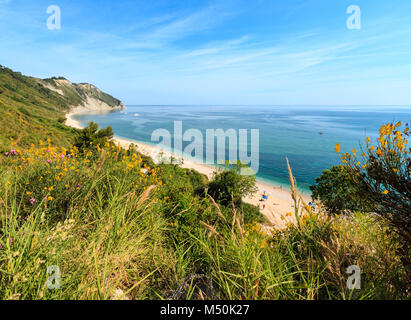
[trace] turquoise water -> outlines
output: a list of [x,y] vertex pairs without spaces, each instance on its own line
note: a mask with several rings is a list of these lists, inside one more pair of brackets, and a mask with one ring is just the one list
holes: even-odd
[[247,129],[250,136],[250,129],[259,129],[259,171],[257,175],[259,180],[275,184],[288,185],[288,176],[285,157],[288,157],[299,187],[306,190],[323,171],[333,165],[339,164],[339,159],[334,150],[335,144],[340,143],[343,151],[350,151],[364,141],[366,136],[375,138],[381,125],[388,122],[400,120],[409,123],[411,119],[411,107],[339,106],[330,107],[298,106],[128,106],[126,111],[112,113],[101,115],[77,115],[73,117],[84,125],[91,121],[96,121],[101,127],[111,125],[117,136],[150,144],[157,144],[151,141],[151,135],[154,130],[161,128],[167,129],[173,134],[174,121],[183,121],[183,131],[191,128],[198,129],[206,136],[205,129]]

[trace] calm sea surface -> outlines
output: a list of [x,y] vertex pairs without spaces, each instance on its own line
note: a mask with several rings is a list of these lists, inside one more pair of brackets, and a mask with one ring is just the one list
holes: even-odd
[[[84,125],[91,121],[95,122],[104,127],[111,125],[116,135],[120,137],[156,145],[151,140],[151,135],[154,130],[161,128],[168,129],[173,136],[174,121],[182,121],[183,127],[183,132],[188,129],[198,129],[203,133],[205,145],[205,129],[248,129],[250,135],[250,129],[259,129],[259,171],[257,176],[261,181],[288,186],[288,178],[285,157],[289,158],[291,165],[299,187],[306,190],[323,171],[333,165],[339,164],[339,159],[334,150],[335,144],[340,143],[343,151],[351,151],[355,146],[358,150],[359,143],[364,141],[366,136],[373,138],[377,136],[379,127],[384,123],[401,120],[405,123],[411,121],[411,107],[339,106],[328,107],[300,106],[128,106],[125,111],[101,115],[78,115],[73,117]],[[183,147],[189,143],[185,142]]]

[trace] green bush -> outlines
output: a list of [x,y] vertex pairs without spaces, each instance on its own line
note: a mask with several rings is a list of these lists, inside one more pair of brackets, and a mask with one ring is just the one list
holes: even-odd
[[75,138],[74,145],[82,154],[87,150],[94,149],[98,146],[103,146],[107,140],[112,139],[114,134],[112,130],[111,126],[98,130],[98,124],[94,123],[95,122],[90,122],[88,126],[84,128],[79,132]]
[[322,203],[330,213],[337,214],[343,213],[349,211],[353,212],[358,210],[365,211],[371,207],[368,199],[362,192],[359,179],[356,179],[350,175],[349,171],[343,166],[334,166],[330,169],[324,170],[321,176],[315,179],[316,184],[310,187],[313,200],[320,200]]
[[239,166],[234,166],[221,172],[216,172],[213,179],[208,185],[208,193],[218,202],[225,206],[231,206],[233,202],[237,208],[242,202],[242,198],[251,195],[257,191],[256,184],[256,180],[255,176],[251,176],[241,175]]

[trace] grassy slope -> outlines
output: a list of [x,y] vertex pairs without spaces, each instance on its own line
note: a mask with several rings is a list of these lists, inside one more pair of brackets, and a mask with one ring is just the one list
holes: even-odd
[[[64,113],[68,111],[71,106],[75,106],[82,105],[88,96],[102,101],[113,107],[119,106],[121,101],[101,91],[92,85],[88,84],[72,84],[63,78],[52,78],[43,80],[22,75],[7,68],[0,67],[0,126],[2,131],[0,137],[0,153],[10,149],[11,146],[10,139],[19,140],[19,146],[26,147],[33,143],[38,143],[40,139],[49,138],[55,144],[68,146],[77,130],[68,127],[62,124],[64,120]],[[63,92],[64,96],[42,85],[43,83],[50,85]]]
[[10,139],[19,140],[19,146],[28,146],[33,143],[38,143],[40,139],[50,138],[53,143],[64,145],[68,145],[72,137],[76,130],[63,125],[61,122],[64,117],[64,113],[70,108],[70,100],[66,99],[55,92],[40,85],[35,78],[24,76],[9,69],[0,68],[0,126],[2,131],[0,137],[0,152],[11,149]]

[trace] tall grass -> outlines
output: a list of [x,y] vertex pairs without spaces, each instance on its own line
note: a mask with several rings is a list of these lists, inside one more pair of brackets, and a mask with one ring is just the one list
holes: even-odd
[[[229,223],[219,215],[221,220],[220,227],[213,231],[211,237],[208,228],[202,234],[193,236],[193,240],[200,243],[211,262],[210,274],[219,289],[219,296],[223,299],[369,299],[377,298],[394,299],[408,296],[405,290],[405,274],[399,259],[395,254],[398,244],[387,232],[387,227],[384,222],[370,215],[358,213],[344,218],[330,216],[323,211],[315,212],[307,206],[299,196],[295,180],[287,160],[290,176],[291,194],[295,204],[294,223],[288,223],[286,228],[281,230],[273,229],[267,232],[267,228],[257,223],[245,226],[241,223]],[[352,265],[358,265],[362,271],[362,290],[349,289],[347,285],[347,268]],[[243,221],[242,217],[237,217],[236,222]],[[233,213],[234,220],[237,214]]]
[[[2,156],[0,164],[0,298],[5,299],[202,299],[351,299],[404,298],[403,283],[404,272],[395,253],[397,246],[396,239],[387,234],[384,222],[370,215],[360,213],[343,218],[331,217],[323,212],[312,212],[300,199],[290,166],[290,180],[294,182],[292,192],[295,203],[294,222],[281,229],[255,222],[245,223],[245,213],[234,206],[223,206],[208,196],[195,193],[201,180],[191,172],[172,165],[155,165],[133,150],[124,150],[110,143],[80,153],[73,147],[69,149],[56,148],[44,142],[41,146],[33,146],[28,150],[17,150],[16,155]],[[349,290],[346,285],[346,268],[350,265],[359,265],[363,271],[362,290]],[[61,288],[50,290],[47,285],[49,266],[58,266],[61,272]]]
[[[168,227],[168,223],[156,210],[157,204],[152,198],[148,201],[154,188],[141,185],[141,191],[136,190],[135,181],[124,163],[120,169],[113,160],[120,155],[115,151],[104,165],[102,158],[89,161],[73,156],[66,165],[75,165],[64,176],[60,175],[64,166],[63,161],[47,164],[40,162],[20,164],[21,159],[9,159],[9,166],[1,165],[0,222],[1,231],[0,268],[0,296],[4,298],[38,299],[109,299],[121,290],[123,295],[135,299],[154,298],[157,290],[162,290],[173,285],[174,277],[175,254],[166,246],[165,231]],[[57,265],[61,271],[61,290],[48,290],[45,283],[48,278],[47,267]],[[38,155],[41,159],[44,154],[42,150]],[[36,199],[32,205],[29,199]]]

